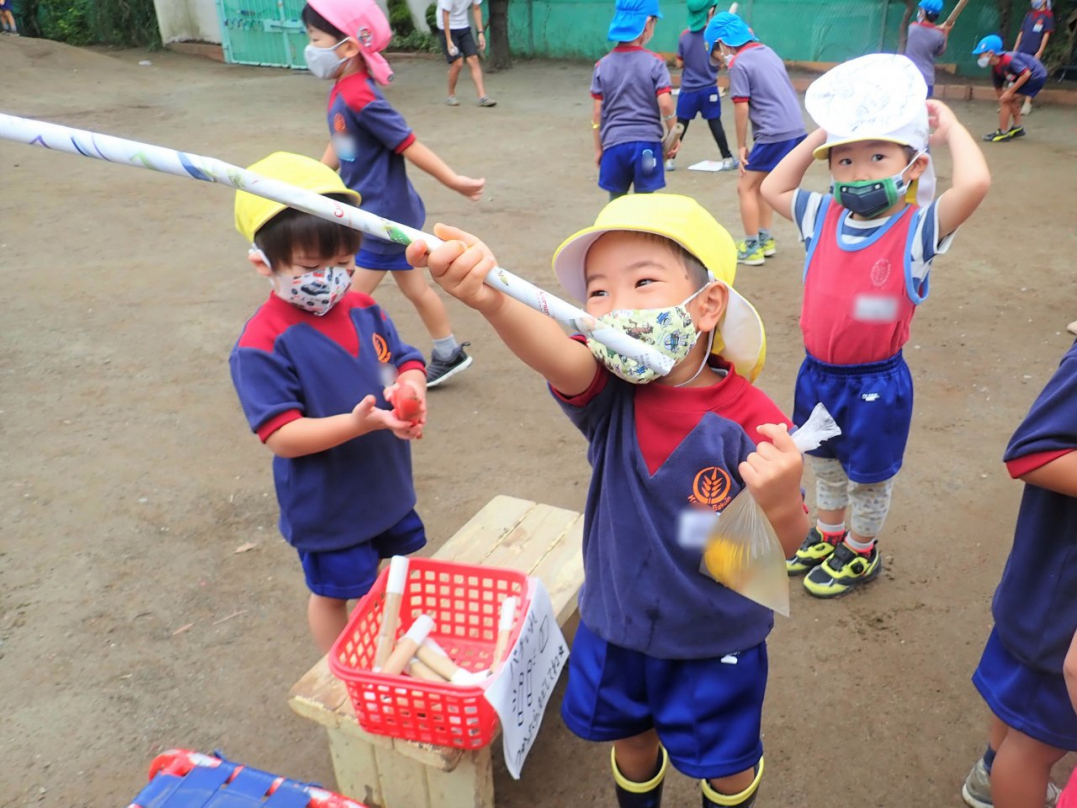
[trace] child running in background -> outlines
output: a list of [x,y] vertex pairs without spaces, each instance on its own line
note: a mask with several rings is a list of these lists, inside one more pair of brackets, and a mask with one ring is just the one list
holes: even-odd
[[633,187],[636,193],[650,193],[665,188],[663,156],[675,157],[676,145],[668,155],[663,155],[663,139],[675,126],[675,115],[669,71],[662,58],[644,47],[652,37],[656,21],[662,17],[657,0],[618,0],[615,14],[609,29],[609,39],[619,44],[595,65],[591,87],[593,103],[592,123],[596,162],[599,167],[599,185],[613,199],[628,193]]
[[0,25],[4,33],[19,36],[16,23],[13,13],[13,0],[0,0]]
[[[1042,63],[1044,54],[1055,27],[1054,15],[1048,0],[1031,0],[1031,9],[1023,18],[1021,28],[1014,45],[1014,51],[1031,56]],[[1026,96],[1021,110],[1023,115],[1031,113],[1032,101],[1031,97]]]
[[989,35],[980,40],[971,54],[978,56],[979,67],[991,67],[993,84],[1000,103],[998,129],[983,136],[983,140],[989,142],[1003,142],[1022,137],[1026,134],[1022,121],[1022,107],[1024,98],[1034,98],[1046,83],[1047,75],[1046,69],[1038,59],[1023,53],[1004,51],[1001,38],[996,35]]
[[482,284],[496,258],[476,237],[438,224],[434,231],[448,242],[427,256],[425,244],[409,246],[409,260],[428,267],[445,290],[482,314],[516,355],[546,379],[563,411],[588,439],[592,476],[587,503],[583,546],[585,578],[562,715],[572,732],[587,740],[612,744],[611,763],[620,808],[657,808],[669,765],[701,781],[703,806],[752,806],[764,769],[760,725],[767,674],[766,638],[773,625],[773,613],[701,574],[702,542],[692,526],[724,509],[739,490],[750,489],[785,547],[792,551],[807,523],[799,491],[802,462],[774,403],[749,383],[761,367],[765,351],[760,316],[732,286],[737,259],[732,238],[696,201],[679,195],[624,196],[609,203],[593,225],[568,238],[554,254],[554,270],[563,286],[604,324],[635,334],[676,361],[664,378],[599,344],[566,335],[554,320]]
[[[690,122],[699,114],[707,123],[718,147],[722,158],[720,171],[728,171],[736,168],[736,162],[730,150],[721,121],[721,99],[717,84],[717,68],[707,51],[704,35],[704,30],[717,5],[717,0],[689,0],[688,5],[689,16],[687,29],[680,35],[677,52],[677,66],[682,69],[681,84],[676,106],[677,123],[682,127],[681,136],[682,143]],[[675,170],[674,157],[666,162],[666,171]]]
[[1036,808],[1053,805],[1059,791],[1049,780],[1051,768],[1068,751],[1077,751],[1077,568],[1077,346],[1075,342],[1011,439],[1003,458],[1012,477],[1025,483],[1011,550],[993,600],[992,613],[995,623],[972,681],[992,712],[986,751],[970,772],[961,791],[971,808]]
[[[251,246],[250,263],[273,287],[269,298],[248,321],[230,356],[231,376],[250,427],[274,454],[273,470],[283,538],[297,550],[309,590],[308,619],[314,640],[324,654],[346,626],[348,600],[362,597],[375,582],[380,559],[415,552],[426,544],[424,526],[414,509],[416,502],[408,441],[420,436],[425,418],[426,375],[420,352],[401,341],[391,321],[369,296],[348,291],[361,239],[358,232],[240,190],[235,199],[235,225]],[[320,162],[297,155],[278,152],[250,167],[252,171],[349,204],[360,204],[359,194],[346,188],[338,175]],[[403,385],[421,401],[422,414],[415,424],[398,420],[386,406]]]
[[935,60],[945,52],[950,31],[950,27],[935,24],[943,8],[943,0],[919,0],[917,20],[909,25],[905,53],[921,72],[927,85],[927,96],[932,98],[935,82]]
[[[738,261],[749,266],[763,265],[766,257],[776,255],[776,243],[771,233],[773,211],[761,193],[762,183],[783,158],[804,139],[806,133],[797,96],[781,58],[769,48],[761,44],[746,23],[734,14],[723,12],[714,16],[705,32],[707,53],[717,57],[728,66],[733,104],[740,169],[738,191],[744,238],[738,245]],[[753,148],[748,154],[748,121],[751,121]]]
[[[794,423],[804,423],[816,403],[823,402],[843,432],[810,454],[816,481],[817,524],[786,564],[790,575],[805,575],[804,586],[813,597],[834,598],[877,578],[883,565],[876,543],[888,513],[894,479],[901,466],[912,417],[912,379],[902,353],[917,306],[928,296],[928,275],[933,259],[948,250],[954,233],[985,198],[991,179],[980,148],[946,105],[926,99],[926,86],[914,65],[905,56],[873,55],[842,64],[814,82],[805,100],[820,128],[785,158],[763,185],[763,193],[774,209],[797,224],[807,249],[801,326],[806,352],[796,383]],[[931,145],[948,144],[952,157],[952,187],[922,208],[914,203],[917,180],[928,167],[929,111],[936,130]],[[833,180],[830,195],[799,188],[814,158],[827,160]],[[878,99],[892,99],[893,113],[879,108]],[[851,503],[851,523],[845,523]]]
[[[425,220],[425,206],[407,177],[405,159],[451,189],[475,201],[481,197],[485,181],[458,175],[426,146],[420,143],[401,115],[392,108],[376,85],[387,85],[393,73],[380,53],[391,37],[388,22],[373,0],[312,0],[301,12],[311,42],[305,53],[310,71],[319,78],[335,81],[328,103],[328,123],[331,140],[322,161],[339,171],[346,185],[363,196],[363,210],[420,230]],[[369,237],[356,259],[357,266],[353,283],[356,291],[370,295],[389,271],[417,312],[433,340],[432,358],[427,368],[429,386],[434,388],[468,367],[472,361],[454,335],[445,306],[421,273],[411,271],[402,245]]]

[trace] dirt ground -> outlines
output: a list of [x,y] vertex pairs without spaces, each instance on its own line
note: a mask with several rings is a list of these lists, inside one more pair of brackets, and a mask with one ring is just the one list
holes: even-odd
[[[227,352],[267,289],[245,262],[246,245],[232,228],[232,194],[227,190],[0,141],[0,276],[7,291],[0,328],[0,805],[123,806],[142,787],[149,759],[170,746],[217,749],[251,765],[333,785],[322,729],[293,715],[285,705],[288,688],[317,658],[305,625],[305,588],[294,553],[278,536],[268,453],[247,430],[227,373]],[[1044,107],[1031,116],[1025,141],[987,146],[995,188],[933,274],[932,297],[918,316],[907,352],[919,391],[913,436],[884,538],[886,577],[840,602],[815,602],[794,586],[792,619],[779,619],[770,643],[771,675],[764,723],[768,765],[760,806],[959,806],[961,780],[983,747],[986,711],[969,681],[991,624],[989,601],[1009,548],[1020,491],[999,460],[1007,439],[1072,339],[1063,330],[1077,315],[1072,257],[1077,251],[1077,110]],[[533,63],[488,78],[498,108],[444,107],[443,64],[403,59],[388,95],[425,141],[462,173],[488,178],[488,196],[474,205],[412,171],[433,222],[446,219],[486,236],[504,265],[554,290],[549,258],[561,239],[589,222],[604,201],[591,160],[587,64]],[[302,73],[228,66],[164,53],[97,54],[38,41],[2,39],[0,109],[247,163],[280,148],[319,156],[325,144],[324,84]],[[454,331],[472,343],[475,367],[433,394],[427,438],[415,446],[416,482],[433,550],[498,492],[582,510],[588,476],[583,440],[478,317],[453,304]],[[551,708],[519,783],[496,764],[499,806],[612,805],[607,750],[574,739]],[[801,349],[797,327],[802,251],[788,222],[776,225],[780,254],[763,268],[742,268],[737,283],[765,316],[771,350],[762,386],[788,409]],[[683,171],[692,161],[717,156],[703,125],[695,123],[668,189],[696,196],[734,231],[738,222],[734,177]],[[428,351],[422,324],[390,282],[378,294],[406,337]],[[678,775],[668,780],[666,805],[698,805],[697,785]],[[974,134],[994,128],[994,104],[958,106]],[[949,180],[949,155],[940,150],[940,182]],[[810,182],[824,188],[825,174],[816,168]]]

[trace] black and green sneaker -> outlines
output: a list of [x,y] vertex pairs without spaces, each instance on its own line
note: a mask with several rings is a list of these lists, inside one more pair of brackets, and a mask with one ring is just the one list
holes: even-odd
[[822,564],[810,571],[804,582],[804,587],[812,596],[825,599],[839,597],[876,578],[882,571],[881,556],[876,545],[868,555],[857,552],[843,542]]
[[812,527],[807,536],[793,556],[786,559],[787,573],[791,576],[798,576],[806,574],[824,562],[834,551],[846,534],[837,534],[831,539],[821,533],[817,527]]

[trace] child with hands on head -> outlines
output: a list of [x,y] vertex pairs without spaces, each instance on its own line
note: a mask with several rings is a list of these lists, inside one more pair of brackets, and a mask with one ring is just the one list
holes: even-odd
[[[425,220],[425,206],[406,175],[406,160],[451,189],[475,201],[480,200],[486,181],[459,175],[419,140],[400,114],[392,108],[377,85],[388,85],[393,73],[380,51],[386,47],[392,34],[386,17],[373,0],[310,0],[301,13],[311,42],[304,51],[309,69],[319,78],[335,81],[328,102],[329,144],[321,161],[338,170],[345,184],[363,197],[362,210],[420,230]],[[445,306],[421,273],[412,272],[400,244],[369,237],[356,257],[355,290],[370,295],[389,271],[400,288],[415,308],[433,340],[432,358],[428,368],[428,385],[434,388],[468,367],[472,361],[454,335]]]
[[612,764],[618,802],[621,807],[658,806],[668,765],[701,780],[704,805],[747,806],[753,802],[763,770],[760,722],[767,673],[766,638],[773,625],[773,612],[716,583],[700,570],[708,523],[744,488],[751,491],[789,553],[808,527],[800,493],[802,459],[787,431],[788,422],[769,398],[751,384],[761,368],[766,350],[761,320],[752,305],[731,287],[737,262],[730,235],[695,201],[681,195],[630,195],[609,202],[594,224],[565,241],[554,256],[554,269],[562,284],[600,324],[621,330],[664,352],[676,364],[664,378],[584,336],[568,336],[555,321],[482,283],[497,261],[488,247],[472,235],[440,225],[434,231],[448,242],[429,253],[421,242],[408,247],[409,261],[427,267],[444,290],[484,315],[511,350],[547,380],[556,401],[588,440],[592,477],[586,507],[584,545],[585,584],[580,596],[581,625],[575,639],[562,715],[570,729],[585,740],[613,743]]
[[[283,537],[297,550],[310,592],[307,620],[320,651],[326,652],[346,625],[348,600],[362,597],[374,583],[380,559],[415,552],[426,544],[424,527],[414,508],[416,502],[408,441],[421,437],[426,418],[426,374],[421,352],[401,341],[391,320],[370,297],[349,290],[361,238],[359,232],[239,190],[235,203],[235,226],[252,245],[249,258],[257,273],[268,279],[273,291],[245,326],[230,356],[231,376],[250,427],[274,454],[273,469]],[[278,152],[249,167],[253,171],[327,196],[340,203],[358,205],[361,196],[345,187],[338,175],[320,162],[297,155]],[[406,398],[417,411],[405,420],[387,407]]]
[[[846,62],[820,78],[807,91],[806,106],[821,127],[788,155],[763,184],[763,194],[776,211],[796,223],[807,248],[801,326],[806,352],[796,383],[794,422],[803,424],[818,401],[824,403],[843,433],[809,454],[816,481],[817,524],[786,564],[790,575],[805,575],[805,589],[816,597],[832,599],[876,578],[883,568],[876,541],[888,514],[894,478],[901,466],[912,419],[912,378],[901,352],[917,307],[929,294],[928,274],[934,257],[947,251],[957,228],[974,212],[989,190],[990,175],[980,148],[946,105],[928,100],[922,75],[907,57],[878,54]],[[952,156],[952,186],[934,202],[929,150],[929,128],[932,146],[947,144]],[[827,159],[832,177],[831,194],[816,193],[800,187],[814,159]],[[851,525],[845,522],[851,504]]]

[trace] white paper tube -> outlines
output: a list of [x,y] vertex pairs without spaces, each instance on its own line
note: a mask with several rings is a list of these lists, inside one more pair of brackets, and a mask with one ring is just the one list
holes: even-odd
[[407,670],[409,676],[425,681],[445,683],[447,680],[417,658],[413,658],[408,665]]
[[418,617],[405,635],[395,647],[380,672],[387,675],[395,675],[401,673],[410,660],[414,657],[419,647],[434,627],[434,619],[424,614]]
[[507,651],[512,629],[515,619],[515,613],[519,599],[513,595],[504,599],[501,605],[499,619],[499,629],[491,662],[491,671],[495,668],[502,659]]

